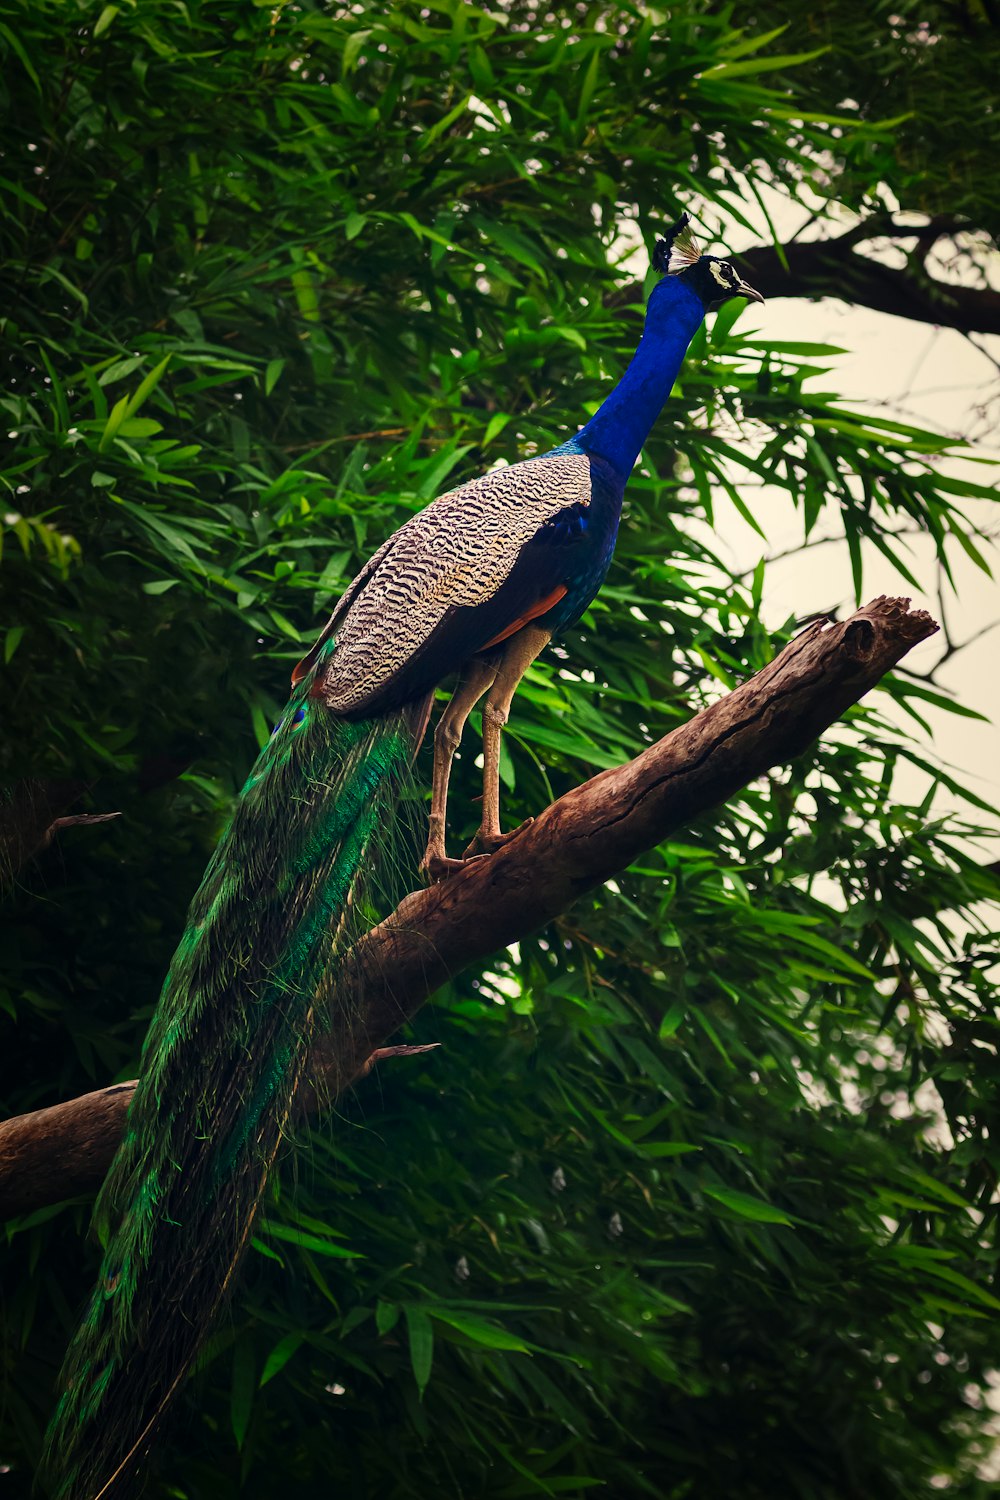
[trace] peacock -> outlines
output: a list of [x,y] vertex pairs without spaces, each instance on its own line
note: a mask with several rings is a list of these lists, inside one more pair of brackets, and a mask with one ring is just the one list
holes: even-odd
[[570,439],[545,454],[492,471],[436,499],[388,538],[349,586],[316,643],[294,670],[289,704],[251,772],[194,900],[143,1049],[140,1075],[122,1141],[94,1210],[103,1255],[99,1282],[66,1359],[42,1471],[51,1494],[65,1500],[128,1496],[139,1490],[156,1429],[228,1294],[290,1121],[317,1020],[317,992],[335,969],[349,936],[348,913],[426,727],[435,688],[454,673],[459,680],[435,730],[429,832],[421,867],[429,880],[449,879],[464,861],[447,857],[445,839],[449,774],[470,711],[484,696],[482,824],[465,857],[489,855],[515,834],[501,832],[499,778],[501,735],[519,679],[555,633],[577,621],[602,584],[614,550],[626,481],[707,310],[735,297],[763,301],[727,260],[700,252],[686,214],[656,243],[652,264],[660,276],[649,297],[643,335],[623,376],[593,417]]

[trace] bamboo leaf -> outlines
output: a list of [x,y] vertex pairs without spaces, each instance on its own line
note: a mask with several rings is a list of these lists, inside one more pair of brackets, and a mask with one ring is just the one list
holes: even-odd
[[434,1340],[433,1328],[427,1312],[422,1306],[407,1303],[404,1308],[410,1351],[411,1366],[419,1397],[422,1399],[429,1381],[433,1362]]
[[739,1217],[753,1222],[785,1225],[792,1226],[792,1221],[785,1213],[757,1197],[734,1189],[705,1187],[704,1193],[730,1210]]

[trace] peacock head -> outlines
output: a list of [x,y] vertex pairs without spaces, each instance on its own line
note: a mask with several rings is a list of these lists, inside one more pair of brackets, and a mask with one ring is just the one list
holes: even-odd
[[701,252],[690,226],[689,214],[683,212],[677,221],[655,245],[652,260],[653,268],[662,275],[679,278],[698,295],[707,310],[713,310],[733,297],[740,296],[762,304],[765,298],[743,280],[732,264],[725,259]]

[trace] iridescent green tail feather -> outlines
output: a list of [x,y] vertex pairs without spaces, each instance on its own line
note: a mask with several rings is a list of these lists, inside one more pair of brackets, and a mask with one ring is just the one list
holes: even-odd
[[128,1495],[138,1489],[151,1434],[209,1330],[248,1238],[301,1078],[315,1024],[317,991],[345,941],[345,918],[352,886],[371,857],[414,745],[406,712],[367,722],[347,723],[308,697],[311,676],[302,683],[248,781],[193,902],[144,1047],[141,1072],[122,1143],[96,1205],[95,1225],[104,1250],[100,1282],[64,1364],[61,1399],[48,1436],[44,1476],[58,1500]]

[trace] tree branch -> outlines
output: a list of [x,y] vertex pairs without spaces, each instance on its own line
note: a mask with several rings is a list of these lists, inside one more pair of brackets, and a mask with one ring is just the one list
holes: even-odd
[[[766,298],[835,296],[857,305],[931,325],[954,328],[964,333],[1000,333],[1000,292],[987,287],[980,288],[946,283],[932,276],[924,267],[931,250],[940,239],[973,227],[968,222],[945,216],[932,216],[925,225],[899,224],[889,214],[870,216],[834,238],[803,242],[791,238],[779,249],[770,244],[753,247],[737,256],[742,273]],[[903,268],[890,267],[858,251],[857,246],[876,238],[916,239],[920,254]],[[642,304],[642,286],[637,282],[611,292],[606,301],[611,308]]]
[[[979,288],[942,282],[925,271],[923,263],[936,240],[971,226],[938,216],[922,227],[896,223],[889,215],[870,218],[835,238],[806,242],[791,241],[783,246],[787,270],[775,246],[758,246],[738,256],[746,277],[766,298],[838,296],[849,302],[919,322],[958,329],[963,332],[1000,333],[1000,293],[988,287]],[[877,237],[918,240],[920,258],[901,268],[890,267],[858,251],[857,245]]]
[[[771,768],[796,756],[882,678],[911,647],[938,629],[926,612],[908,612],[907,601],[879,598],[840,624],[813,623],[759,673],[625,765],[600,774],[560,798],[495,855],[470,862],[456,878],[406,897],[394,913],[362,938],[346,956],[328,1001],[334,1029],[316,1045],[306,1108],[334,1095],[362,1073],[382,1043],[445,981],[469,965],[540,927],[643,853]],[[103,1176],[119,1138],[132,1086],[125,1083],[0,1124],[0,1217],[8,1217],[96,1187]]]
[[43,780],[32,778],[15,782],[4,789],[0,797],[0,883],[7,884],[34,855],[51,843],[66,811],[88,788],[88,783],[82,780]]
[[[61,831],[73,827],[88,827],[112,821],[123,815],[117,811],[102,813],[69,813],[69,809],[83,794],[94,791],[102,783],[94,779],[47,779],[27,777],[12,782],[0,790],[0,887],[11,882],[24,866],[50,848]],[[134,777],[134,783],[144,795],[179,777],[191,762],[166,755],[155,755],[142,760]],[[109,781],[105,785],[109,798],[116,783]]]

